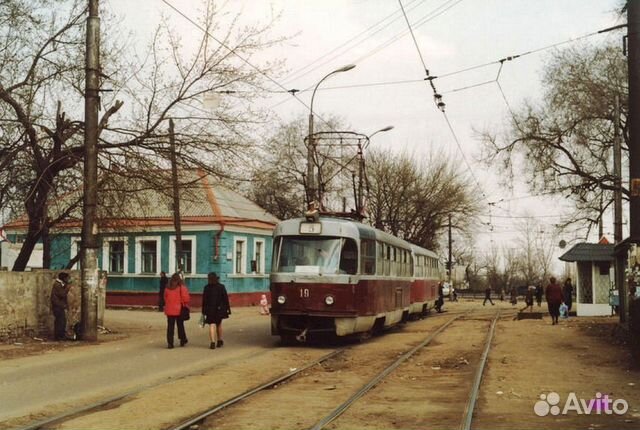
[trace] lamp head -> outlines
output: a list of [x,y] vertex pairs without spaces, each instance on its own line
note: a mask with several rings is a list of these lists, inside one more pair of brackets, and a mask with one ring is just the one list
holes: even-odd
[[356,65],[354,64],[351,64],[344,66],[334,71],[335,72],[333,73],[344,72],[348,71],[356,67]]

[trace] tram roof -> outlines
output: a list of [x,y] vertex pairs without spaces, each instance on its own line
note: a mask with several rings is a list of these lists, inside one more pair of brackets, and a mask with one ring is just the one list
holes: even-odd
[[[342,218],[330,217],[320,217],[319,222],[322,222],[322,232],[318,236],[350,237],[360,239],[368,239],[379,240],[392,245],[405,248],[409,248],[416,254],[429,256],[437,259],[439,257],[434,252],[410,243],[404,240],[370,226],[354,220]],[[297,218],[281,221],[274,230],[274,235],[300,235],[299,230],[300,223],[305,222],[309,222],[304,218]],[[307,236],[314,236],[310,234]]]

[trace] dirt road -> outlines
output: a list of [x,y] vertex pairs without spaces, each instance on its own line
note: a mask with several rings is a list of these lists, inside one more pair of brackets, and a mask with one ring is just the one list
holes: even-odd
[[[616,334],[614,318],[568,319],[553,327],[548,319],[515,321],[515,311],[506,303],[483,307],[481,302],[446,303],[447,312],[414,322],[358,345],[350,345],[349,354],[311,371],[278,388],[258,395],[257,401],[231,408],[211,417],[201,428],[304,429],[314,417],[332,408],[359,385],[366,376],[385,366],[392,357],[402,353],[456,314],[465,314],[416,356],[404,364],[329,427],[333,428],[401,429],[458,428],[472,378],[491,316],[498,308],[502,310],[481,390],[472,428],[547,428],[554,426],[579,429],[640,428],[640,370],[632,368],[629,355]],[[236,310],[226,325],[225,348],[209,351],[206,335],[194,322],[188,329],[190,342],[186,348],[164,349],[164,320],[159,313],[136,311],[107,311],[108,326],[119,333],[101,336],[105,342],[98,345],[72,345],[38,355],[3,360],[0,364],[0,428],[15,428],[42,417],[62,412],[74,402],[87,403],[125,391],[137,391],[102,411],[70,420],[57,427],[68,429],[160,429],[184,419],[330,351],[327,346],[277,347],[277,340],[269,336],[269,321],[254,309]],[[587,404],[599,394],[609,396],[621,412],[622,400],[628,405],[625,412],[578,414],[575,409],[563,410],[572,393]],[[22,355],[14,347],[12,356]]]

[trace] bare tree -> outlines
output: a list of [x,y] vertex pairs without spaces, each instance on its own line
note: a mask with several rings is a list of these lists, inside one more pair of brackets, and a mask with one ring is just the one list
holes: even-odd
[[[576,224],[589,227],[598,223],[603,213],[611,204],[616,186],[612,157],[615,116],[615,100],[618,96],[621,101],[621,125],[624,140],[623,149],[624,156],[628,161],[628,150],[627,97],[628,93],[626,61],[617,42],[598,46],[580,45],[554,52],[549,59],[542,80],[544,95],[539,103],[525,102],[522,107],[513,113],[509,134],[502,140],[492,133],[484,133],[485,151],[484,157],[488,164],[504,166],[507,171],[522,170],[533,193],[552,193],[565,196],[576,204],[575,213],[563,226]],[[621,192],[628,197],[629,190],[624,185]]]
[[[278,68],[277,62],[247,65],[246,58],[277,43],[280,39],[268,38],[269,22],[260,27],[241,27],[238,16],[226,30],[218,28],[218,15],[223,12],[208,1],[198,23],[204,30],[196,47],[185,46],[167,18],[157,28],[146,57],[141,59],[113,48],[103,51],[103,87],[113,91],[103,94],[102,103],[104,107],[99,126],[99,165],[103,182],[110,171],[122,172],[142,178],[151,186],[163,180],[163,175],[149,172],[165,172],[169,153],[167,121],[171,117],[176,123],[177,160],[183,168],[198,167],[221,178],[239,175],[239,171],[226,167],[246,156],[254,143],[248,137],[250,132],[264,117],[251,103],[265,84],[266,76]],[[0,161],[0,200],[12,196],[13,215],[19,214],[16,201],[24,201],[28,225],[25,241],[13,269],[23,271],[34,246],[46,230],[71,211],[68,207],[60,207],[50,217],[48,203],[80,183],[83,152],[81,137],[83,126],[78,109],[82,95],[84,24],[85,12],[80,3],[48,0],[7,0],[0,7],[0,44],[0,110],[2,125]],[[204,96],[225,94],[217,107],[208,110],[202,103]],[[225,34],[221,42],[213,40],[211,34]],[[124,58],[133,58],[129,65],[124,64]]]
[[375,226],[411,242],[430,249],[439,249],[439,236],[448,224],[448,216],[452,214],[453,228],[459,232],[463,232],[472,226],[476,215],[479,211],[479,204],[471,181],[458,170],[451,161],[436,155],[424,160],[418,160],[407,154],[396,155],[390,151],[372,151],[369,155],[367,165],[367,174],[370,182],[369,203],[369,219]]

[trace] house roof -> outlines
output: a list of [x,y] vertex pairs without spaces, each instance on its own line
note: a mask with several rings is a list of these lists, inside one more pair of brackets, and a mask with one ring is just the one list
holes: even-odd
[[[179,173],[179,195],[181,225],[220,224],[267,229],[272,229],[279,220],[254,203],[237,192],[227,188],[201,170],[184,170]],[[99,215],[101,228],[123,229],[141,227],[147,228],[173,225],[173,199],[171,186],[151,186],[143,179],[127,178],[118,180],[114,187],[100,195]],[[66,220],[58,224],[56,228],[74,228],[82,225],[82,208],[78,207],[72,211]],[[80,197],[83,191],[77,191],[68,195],[58,204],[49,205],[52,219],[56,217],[70,202]],[[26,216],[5,225],[7,229],[21,229],[27,227],[27,220]]]
[[561,256],[560,255],[559,260],[572,262],[583,261],[591,261],[595,262],[602,261],[614,261],[614,244],[602,244],[580,243],[575,245],[569,250]]

